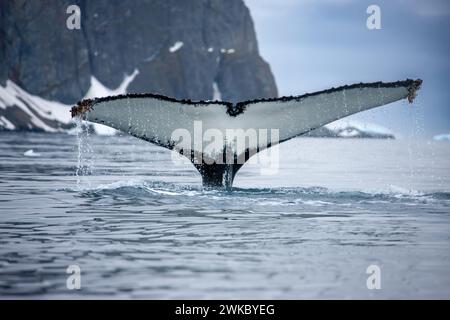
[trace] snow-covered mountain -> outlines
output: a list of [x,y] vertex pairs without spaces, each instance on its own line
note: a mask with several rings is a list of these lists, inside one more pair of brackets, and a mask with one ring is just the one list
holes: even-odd
[[[94,1],[77,1],[83,13],[82,30],[71,30],[64,28],[67,5],[66,1],[0,1],[0,11],[3,15],[0,25],[0,93],[0,130],[29,130],[51,132],[65,131],[73,127],[69,111],[70,107],[80,99],[106,96],[130,92],[152,92],[180,99],[240,101],[278,96],[275,80],[269,66],[260,56],[254,26],[248,9],[242,0],[213,2],[192,0],[178,1],[152,0],[122,0],[111,6],[108,0]],[[312,132],[308,136],[391,138],[392,134],[359,125],[347,125],[340,127],[327,126]],[[102,125],[95,125],[95,132],[109,134],[115,131]]]
[[350,121],[346,119],[342,119],[334,122],[317,129],[305,135],[309,137],[319,137],[342,138],[363,138],[386,139],[395,139],[394,134],[388,129],[378,125],[367,123],[362,123],[354,121]]
[[[53,132],[61,132],[66,131],[74,127],[70,112],[71,106],[58,102],[47,100],[27,92],[8,79],[5,86],[0,86],[0,130],[34,131]],[[137,69],[130,75],[125,75],[121,84],[115,89],[109,89],[94,77],[91,77],[91,85],[83,99],[123,94],[127,93],[127,87],[139,73]],[[109,135],[114,134],[116,130],[100,124],[91,124],[97,134],[102,134]]]
[[[136,93],[149,92],[168,96],[179,99],[206,100],[221,98],[232,102],[278,96],[276,84],[268,63],[260,56],[253,22],[249,11],[242,0],[230,1],[208,1],[188,0],[178,1],[156,0],[128,0],[116,1],[112,6],[110,0],[90,1],[0,1],[0,130],[36,130],[50,132],[64,131],[72,125],[68,109],[80,99],[123,93]],[[66,28],[66,20],[69,16],[65,14],[69,4],[78,4],[82,13],[81,30]]]
[[[118,88],[125,74],[132,74],[136,68],[140,71],[128,86],[128,91],[134,93],[150,92],[181,99],[208,100],[213,98],[213,82],[218,87],[224,100],[235,102],[245,100],[277,96],[277,88],[269,65],[260,56],[253,22],[249,11],[242,0],[228,1],[209,1],[187,0],[179,1],[157,0],[128,0],[114,1],[113,6],[110,0],[82,1],[0,1],[0,85],[5,87],[6,81],[11,80],[29,93],[50,100],[73,105],[87,93],[94,77],[108,88]],[[71,16],[65,13],[71,4],[79,6],[82,18],[79,30],[66,28],[66,20]]]
[[8,79],[5,86],[0,86],[0,130],[22,130],[33,131],[60,132],[68,129],[72,127],[70,112],[70,106],[57,102],[43,99],[35,95],[30,94]]
[[[139,73],[139,72],[136,68],[131,75],[125,75],[123,80],[121,84],[115,89],[110,89],[103,85],[99,80],[92,76],[91,79],[91,85],[88,91],[84,97],[84,99],[90,99],[109,96],[118,95],[127,93],[127,89],[130,84]],[[101,124],[91,123],[92,128],[94,129],[95,133],[102,135],[113,135],[118,131],[112,128]]]

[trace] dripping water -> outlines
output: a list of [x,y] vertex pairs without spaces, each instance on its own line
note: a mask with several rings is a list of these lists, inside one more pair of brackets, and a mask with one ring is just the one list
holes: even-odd
[[130,128],[131,130],[131,125],[132,121],[131,116],[131,111],[130,100],[128,97],[126,100],[128,112],[128,133],[132,132],[131,131]]
[[348,116],[349,112],[347,103],[346,90],[344,89],[342,90],[343,98],[344,106],[345,114],[347,114]]
[[384,105],[384,94],[382,90],[381,89],[380,85],[378,85],[378,88],[379,96],[381,99],[381,105]]
[[[131,131],[132,125],[131,108],[130,102],[130,98],[127,98],[126,102],[128,111],[128,130]],[[136,160],[135,155],[135,147],[134,138],[133,140],[131,153],[132,157],[132,161],[134,162]]]
[[[75,173],[77,180],[77,187],[81,187],[83,177],[87,176],[92,174],[93,166],[93,151],[92,147],[90,143],[89,134],[89,126],[87,122],[79,118],[75,118],[78,151],[77,162],[77,167]],[[89,186],[91,181],[87,180]]]
[[413,179],[415,176],[415,168],[411,165],[412,161],[412,156],[419,161],[423,167],[424,163],[424,155],[422,150],[419,146],[420,144],[420,140],[423,139],[424,133],[424,117],[423,110],[420,103],[414,102],[411,109],[411,130],[410,134],[408,138],[408,146],[410,161],[409,160],[410,166],[410,175]]

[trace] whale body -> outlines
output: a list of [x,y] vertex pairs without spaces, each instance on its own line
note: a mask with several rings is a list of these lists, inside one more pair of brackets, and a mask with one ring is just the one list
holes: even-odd
[[[405,99],[412,103],[422,83],[420,79],[414,80],[408,79],[403,81],[389,82],[360,83],[297,96],[263,99],[235,103],[216,101],[201,101],[179,100],[156,94],[130,94],[83,100],[71,109],[72,117],[79,117],[87,121],[103,124],[144,140],[180,153],[189,158],[202,176],[203,185],[207,187],[231,187],[236,173],[250,157],[260,151],[306,133],[334,121],[356,113]],[[278,130],[276,139],[247,139],[237,149],[235,140],[229,138],[229,132],[244,134],[253,130],[257,132]],[[202,132],[212,132],[223,138],[214,142],[218,148],[206,148],[195,138],[197,125],[201,125]],[[177,147],[181,140],[173,133],[181,131],[195,137],[181,149]]]

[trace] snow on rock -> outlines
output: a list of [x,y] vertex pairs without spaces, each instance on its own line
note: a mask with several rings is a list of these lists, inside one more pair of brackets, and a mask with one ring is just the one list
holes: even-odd
[[222,49],[221,47],[220,52],[226,54],[231,54],[235,53],[235,49],[231,48],[229,49],[223,48]]
[[184,44],[184,43],[180,41],[176,41],[174,45],[169,48],[169,50],[172,54],[173,53],[180,49]]
[[214,48],[212,47],[210,47],[206,50],[211,53],[212,52],[214,51]]
[[317,137],[324,137],[347,138],[366,138],[389,139],[395,139],[394,133],[388,129],[378,125],[369,123],[362,123],[343,119],[333,122],[322,127],[312,131],[304,136]]
[[335,131],[340,131],[347,130],[350,128],[355,130],[369,133],[380,134],[394,134],[390,130],[384,127],[375,124],[369,123],[363,123],[354,121],[350,121],[343,119],[345,120],[338,120],[326,125],[327,128],[332,130]]
[[33,149],[29,149],[31,150],[26,150],[28,151],[24,152],[24,156],[29,157],[37,157],[41,156],[41,154],[36,152],[35,153]]
[[97,79],[93,76],[91,76],[91,85],[84,97],[84,99],[89,99],[109,96],[122,94],[126,94],[129,85],[139,73],[139,70],[135,69],[131,75],[125,75],[124,79],[120,85],[115,89],[110,89],[105,86]]
[[369,123],[362,123],[353,121],[343,120],[339,120],[325,126],[326,128],[331,130],[336,133],[337,137],[348,138],[394,138],[393,132],[388,129],[381,126]]
[[[66,132],[74,126],[70,113],[71,105],[63,104],[59,102],[47,100],[31,94],[21,88],[12,81],[7,80],[5,86],[0,86],[0,130],[27,130],[51,132]],[[99,82],[95,77],[91,77],[91,85],[84,98],[91,98],[122,94],[127,93],[127,88],[139,72],[137,69],[130,75],[125,75],[124,79],[120,85],[115,89],[109,89]],[[114,134],[116,130],[96,123],[94,127],[97,134]]]
[[450,134],[439,134],[441,135],[437,135],[433,137],[433,140],[438,141],[450,141]]
[[0,116],[0,128],[2,128],[8,130],[14,130],[15,128],[14,124],[11,123],[8,119],[3,116]]
[[70,112],[70,106],[54,101],[50,101],[28,93],[13,82],[7,79],[5,87],[0,85],[0,130],[31,130],[51,132],[59,132],[70,127],[71,119]]
[[[120,85],[115,89],[110,89],[105,86],[97,79],[93,75],[91,78],[91,85],[89,89],[84,98],[85,99],[89,99],[124,94],[126,94],[129,85],[139,73],[139,70],[135,69],[131,75],[125,75],[124,79]],[[113,135],[117,133],[117,130],[107,126],[100,124],[92,123],[95,133],[99,135]]]

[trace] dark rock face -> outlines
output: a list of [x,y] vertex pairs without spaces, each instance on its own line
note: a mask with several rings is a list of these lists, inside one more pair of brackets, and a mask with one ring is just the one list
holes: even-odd
[[90,84],[90,78],[89,57],[85,39],[82,32],[74,32],[66,28],[66,9],[70,1],[37,1],[15,0],[14,1],[0,1],[1,22],[0,29],[0,42],[2,61],[0,68],[0,80],[3,86],[8,78],[29,92],[43,97],[67,102],[71,102],[83,95]]
[[[103,84],[112,89],[117,88],[127,74],[131,74],[136,68],[140,72],[128,87],[130,93],[150,92],[178,98],[198,100],[213,99],[213,83],[216,82],[223,99],[234,102],[251,99],[277,96],[276,85],[268,64],[259,56],[255,32],[249,12],[242,0],[44,0],[37,1],[9,0],[0,2],[0,81],[3,86],[8,78],[29,93],[68,104],[73,104],[84,96],[90,85],[90,76],[94,76]],[[67,7],[75,3],[81,8],[81,30],[70,30],[66,27]],[[176,50],[174,45],[178,42],[183,44]]]

